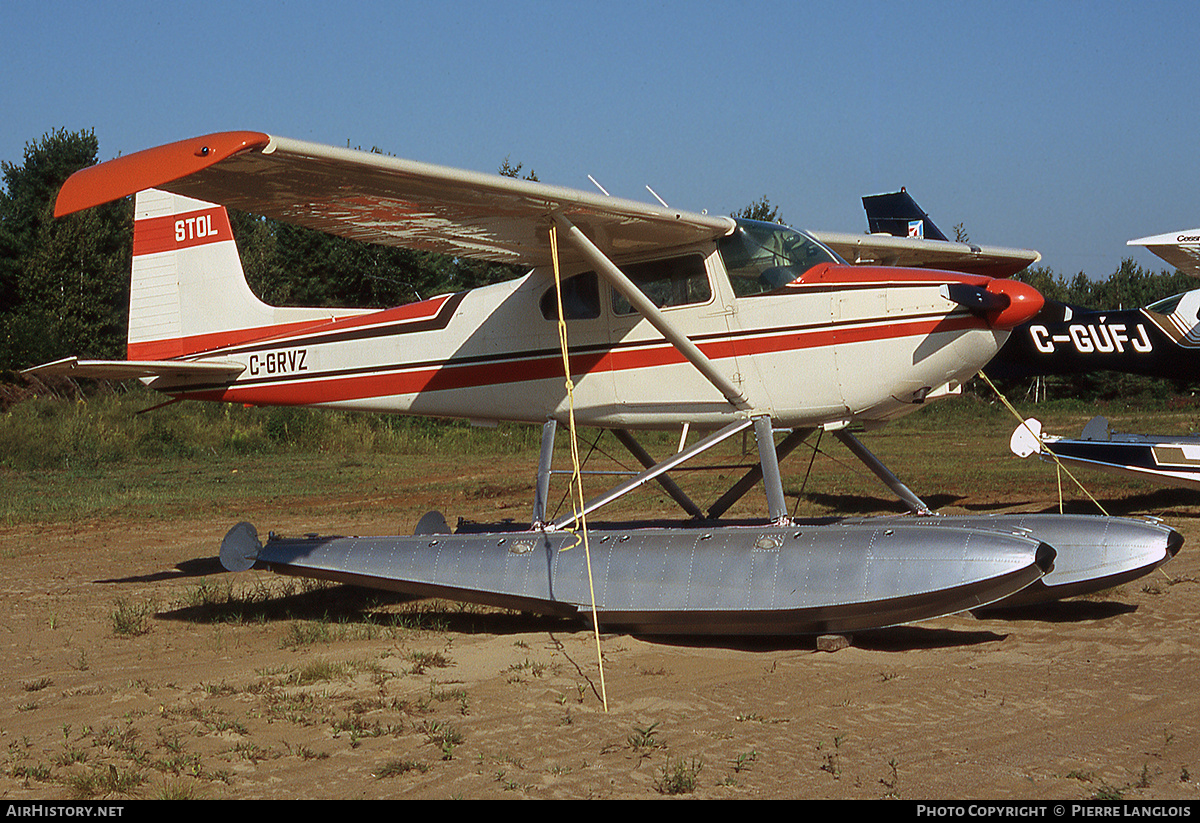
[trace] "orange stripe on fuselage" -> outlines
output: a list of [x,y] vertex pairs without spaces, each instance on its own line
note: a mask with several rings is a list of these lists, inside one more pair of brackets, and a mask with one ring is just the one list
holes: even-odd
[[[262,385],[242,386],[186,394],[197,399],[268,405],[306,405],[460,389],[479,389],[527,381],[563,378],[561,355],[541,354],[522,359],[509,359],[457,365],[450,363],[406,369],[403,363],[388,371],[281,381]],[[828,327],[810,330],[763,334],[698,343],[702,353],[716,361],[735,356],[750,356],[856,343],[867,343],[942,332],[953,332],[987,328],[982,321],[974,317],[941,318],[848,327]],[[666,341],[648,341],[646,345],[571,356],[572,370],[576,375],[631,370],[686,363],[682,355]]]
[[284,338],[296,338],[295,342],[303,342],[302,335],[319,331],[323,333],[340,331],[372,325],[401,324],[432,320],[454,295],[443,295],[423,301],[339,319],[332,317],[259,327],[232,330],[129,344],[126,349],[129,360],[149,360],[172,359],[179,357],[181,349],[188,354],[211,353],[230,348],[262,342],[267,343]]

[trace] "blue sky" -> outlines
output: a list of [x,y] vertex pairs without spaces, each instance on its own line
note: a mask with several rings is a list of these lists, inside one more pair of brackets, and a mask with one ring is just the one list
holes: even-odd
[[56,128],[96,130],[102,159],[208,132],[245,128],[332,144],[378,148],[404,158],[493,172],[506,157],[536,171],[541,181],[591,190],[590,173],[612,194],[650,201],[647,185],[678,208],[728,213],[766,196],[794,226],[835,231],[865,230],[861,195],[907,188],[945,232],[960,222],[976,243],[1035,248],[1054,272],[1105,277],[1127,256],[1156,271],[1166,265],[1127,239],[1200,226],[1200,57],[1200,4],[1181,2],[686,2],[226,3],[93,3],[42,1],[0,6],[0,160],[20,164],[25,144]]

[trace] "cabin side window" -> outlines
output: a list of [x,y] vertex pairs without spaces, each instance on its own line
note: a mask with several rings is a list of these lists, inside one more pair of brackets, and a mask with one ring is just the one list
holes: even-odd
[[[594,319],[600,317],[600,299],[597,273],[590,271],[569,277],[562,281],[562,299],[563,313],[566,320]],[[548,320],[558,321],[558,300],[555,287],[551,286],[543,294],[540,301],[541,314]]]
[[[703,257],[697,254],[620,266],[622,272],[659,308],[705,303],[712,299],[712,291]],[[636,311],[624,296],[613,289],[613,312],[618,315],[630,315]]]

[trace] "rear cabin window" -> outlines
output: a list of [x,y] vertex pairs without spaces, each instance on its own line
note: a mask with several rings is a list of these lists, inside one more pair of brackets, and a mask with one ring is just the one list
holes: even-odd
[[[600,303],[598,278],[595,272],[585,272],[562,280],[562,298],[563,314],[566,320],[593,319],[600,316]],[[558,301],[555,286],[545,291],[540,301],[541,314],[548,320],[558,321]]]

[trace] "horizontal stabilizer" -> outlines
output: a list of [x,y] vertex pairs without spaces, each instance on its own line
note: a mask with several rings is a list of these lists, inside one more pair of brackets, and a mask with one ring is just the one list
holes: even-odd
[[174,383],[201,378],[213,382],[221,382],[234,379],[246,369],[244,364],[228,361],[215,362],[159,361],[124,361],[82,360],[73,356],[23,370],[22,374],[33,376],[54,375],[105,380],[148,379],[165,378]]
[[1020,458],[1036,455],[1042,459],[1074,467],[1081,467],[1148,481],[1159,485],[1200,490],[1200,435],[1145,435],[1114,432],[1105,418],[1097,417],[1091,420],[1077,439],[1044,434],[1038,421],[1032,418],[1026,420],[1014,431],[1010,441],[1010,450]]

